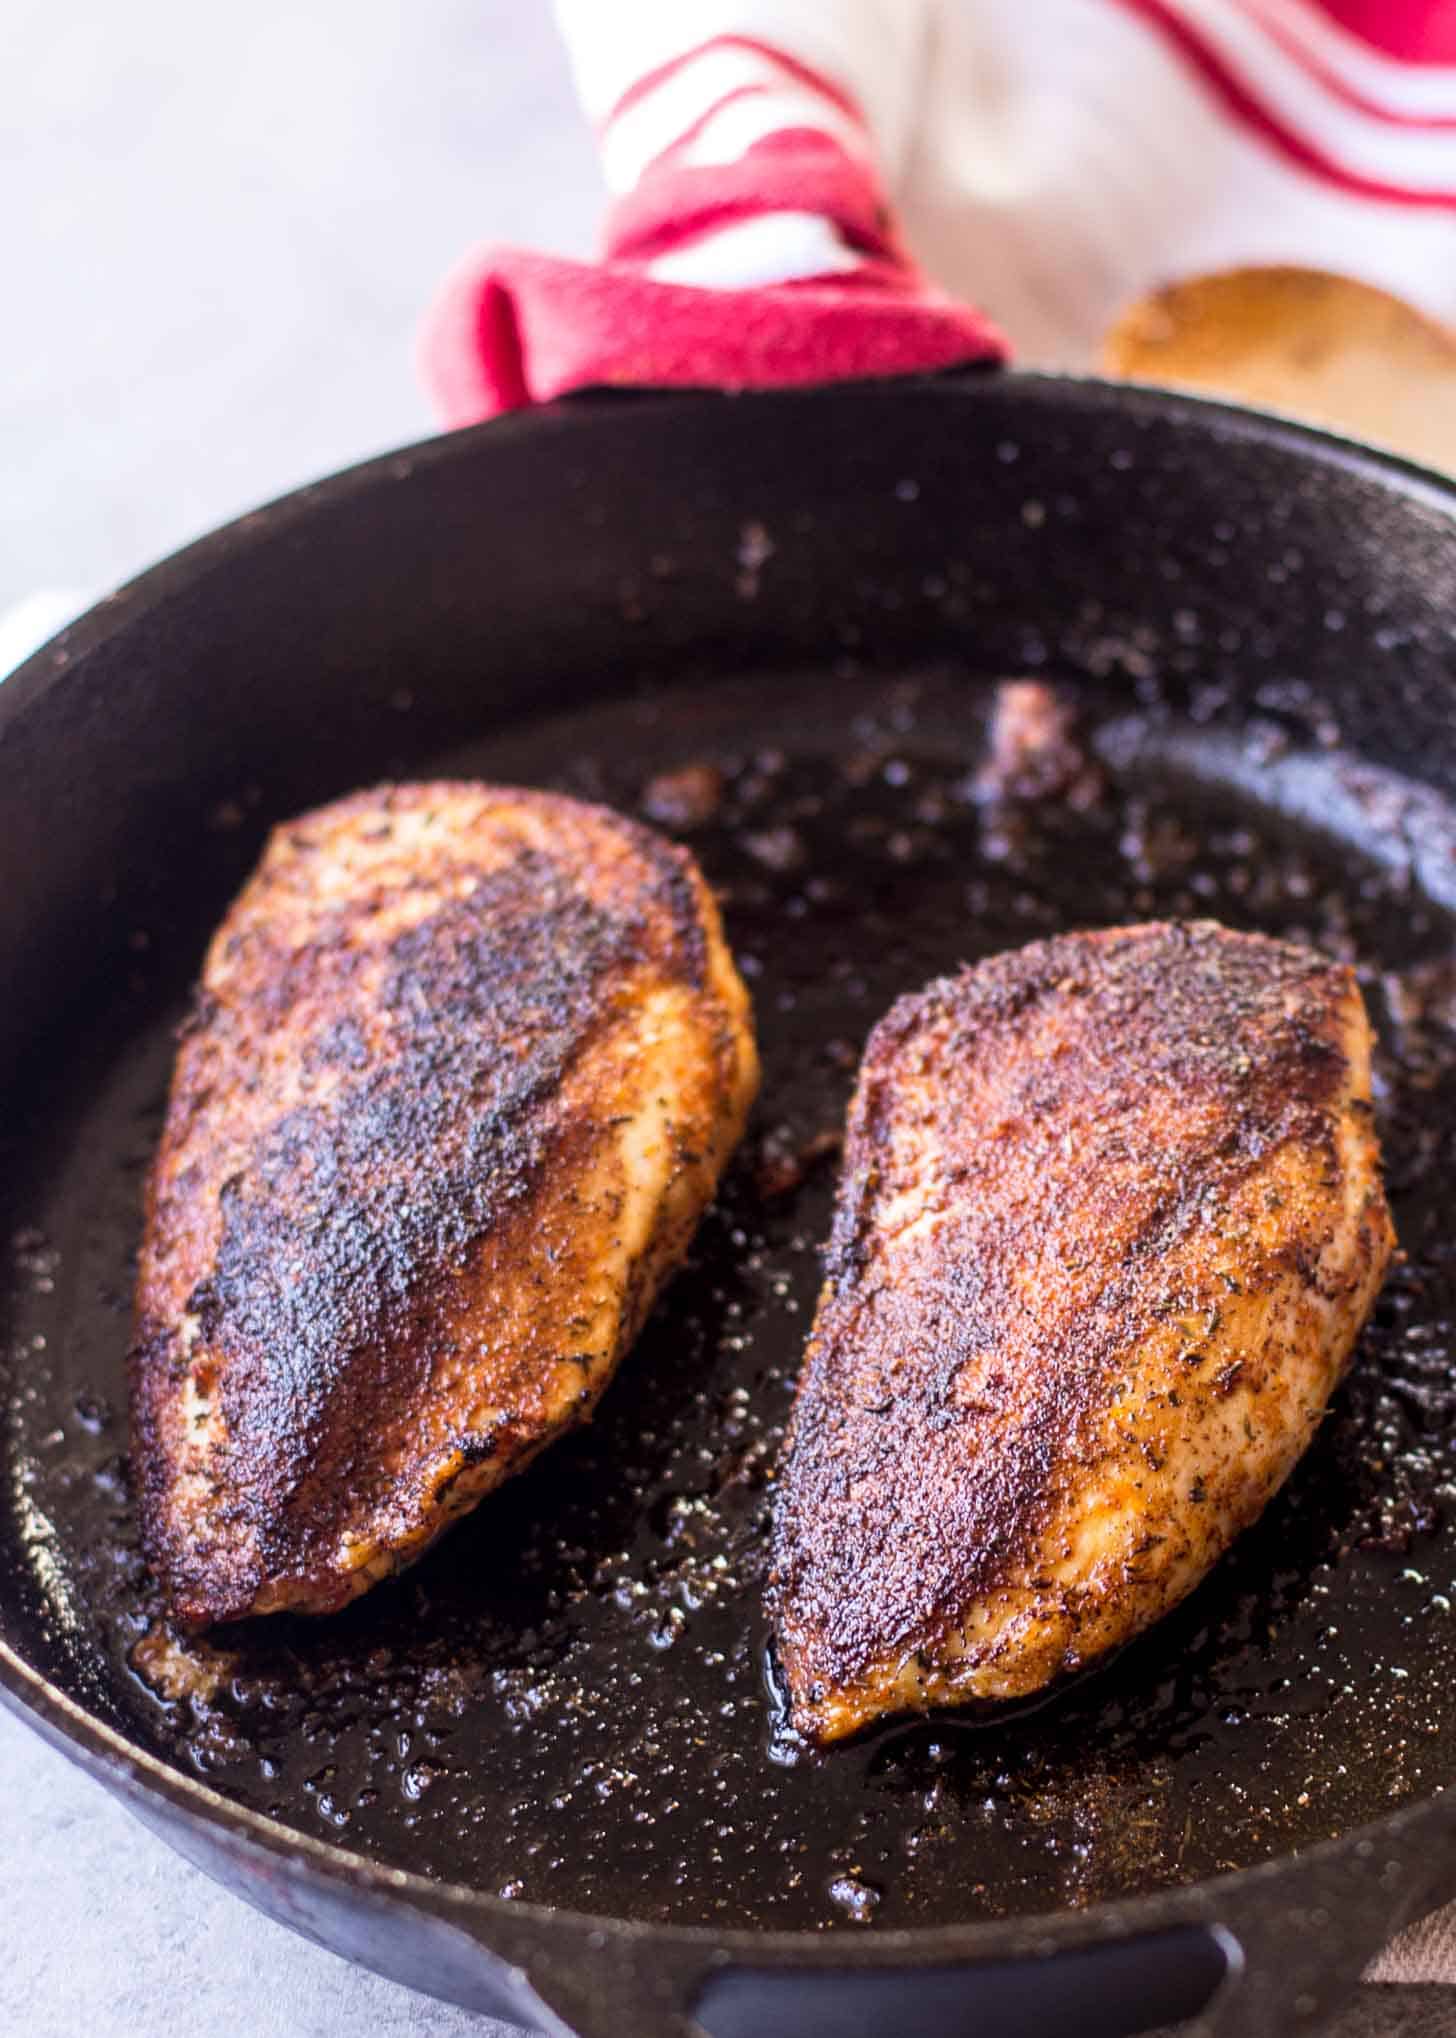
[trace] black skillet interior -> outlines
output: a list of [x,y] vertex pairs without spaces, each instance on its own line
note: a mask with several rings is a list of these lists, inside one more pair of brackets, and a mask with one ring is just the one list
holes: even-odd
[[[0,1132],[0,1382],[4,1388],[0,1636],[89,1711],[226,1796],[391,1865],[606,1916],[767,1927],[946,1922],[1046,1911],[1197,1880],[1345,1830],[1456,1781],[1456,1246],[1444,1205],[1456,1158],[1456,547],[1438,486],[1290,431],[1174,400],[1011,378],[774,398],[600,402],[401,456],[209,541],[0,693],[5,1096]],[[206,934],[276,818],[363,781],[449,772],[557,787],[680,826],[724,897],[729,933],[755,995],[766,1076],[755,1128],[690,1258],[587,1429],[486,1505],[416,1570],[329,1623],[280,1622],[181,1646],[159,1628],[127,1497],[123,1368],[140,1180],[159,1126],[173,1027]],[[898,992],[956,964],[1062,927],[1196,914],[1307,940],[1357,962],[1380,1036],[1379,1107],[1405,1254],[1316,1447],[1267,1516],[1187,1605],[1105,1671],[1015,1720],[902,1724],[823,1757],[799,1751],[777,1722],[759,1606],[769,1474],[812,1307],[835,1177],[832,1147],[865,1031]],[[1034,672],[1075,698],[1088,763],[1075,796],[998,802],[979,775],[997,675]]]

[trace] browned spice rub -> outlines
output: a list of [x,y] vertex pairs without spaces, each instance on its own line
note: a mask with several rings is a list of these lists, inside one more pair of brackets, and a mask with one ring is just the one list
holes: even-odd
[[1371,1121],[1368,1021],[1351,971],[1292,946],[1198,922],[1067,935],[988,961],[900,1001],[870,1036],[852,1108],[828,1270],[781,1464],[770,1595],[795,1724],[807,1737],[830,1741],[881,1715],[926,1706],[1025,1697],[1130,1639],[1186,1594],[1276,1491],[1309,1442],[1381,1283],[1394,1243]]
[[165,1128],[150,1180],[132,1359],[133,1442],[145,1546],[175,1615],[192,1625],[284,1608],[329,1612],[418,1555],[460,1514],[591,1408],[688,1240],[738,1138],[758,1080],[748,1000],[725,946],[717,909],[690,855],[622,816],[564,798],[464,783],[401,785],[358,794],[280,828],[213,940],[178,1056]]

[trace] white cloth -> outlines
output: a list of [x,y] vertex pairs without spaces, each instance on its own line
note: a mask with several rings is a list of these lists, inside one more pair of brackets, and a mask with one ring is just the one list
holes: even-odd
[[[1353,36],[1312,0],[719,0],[556,0],[582,97],[599,130],[608,185],[619,198],[672,148],[680,161],[729,161],[778,128],[810,124],[860,147],[859,109],[912,252],[936,281],[990,313],[1027,363],[1085,367],[1118,309],[1146,290],[1181,277],[1254,262],[1330,268],[1392,291],[1440,318],[1456,320],[1456,65],[1397,61]],[[739,231],[737,244],[702,248],[691,280],[729,285],[824,272],[823,241]],[[784,53],[843,90],[850,112],[801,91],[754,44]]]

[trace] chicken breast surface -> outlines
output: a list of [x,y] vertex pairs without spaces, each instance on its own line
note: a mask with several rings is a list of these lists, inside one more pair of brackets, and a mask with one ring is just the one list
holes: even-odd
[[212,943],[178,1057],[165,1129],[150,1181],[132,1360],[134,1455],[146,1549],[176,1615],[190,1625],[285,1609],[329,1612],[422,1553],[443,1529],[592,1407],[689,1239],[742,1128],[758,1079],[749,1003],[724,942],[717,909],[690,855],[622,816],[564,798],[471,784],[402,785],[359,794],[278,829]]
[[1309,1443],[1379,1288],[1394,1244],[1371,1122],[1368,1022],[1351,971],[1293,947],[1201,922],[1069,935],[990,960],[900,1001],[871,1035],[853,1102],[828,1269],[779,1474],[771,1599],[795,1726],[822,1742],[904,1709],[1026,1697],[1124,1643],[1181,1599],[1265,1506]]

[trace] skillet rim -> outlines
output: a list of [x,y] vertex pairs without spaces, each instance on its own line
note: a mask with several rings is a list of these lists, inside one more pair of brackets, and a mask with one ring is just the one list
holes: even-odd
[[[1456,1790],[1435,1793],[1308,1848],[1189,1884],[1070,1909],[852,1934],[656,1922],[539,1904],[392,1867],[247,1808],[154,1756],[71,1699],[0,1637],[0,1704],[125,1800],[159,1800],[201,1832],[248,1846],[336,1885],[409,1903],[416,1910],[478,1916],[482,1926],[560,1927],[700,1953],[705,1960],[847,1968],[926,1966],[1003,1956],[1032,1947],[1047,1954],[1102,1938],[1131,1938],[1190,1921],[1212,1924],[1228,1908],[1223,1899],[1285,1878],[1296,1865],[1317,1877],[1324,1867],[1398,1846],[1414,1828],[1456,1837]],[[73,664],[174,593],[199,586],[212,569],[258,536],[274,536],[308,515],[446,460],[477,458],[481,445],[563,431],[595,409],[645,402],[694,410],[705,403],[835,403],[885,393],[964,402],[1011,388],[1057,415],[1116,414],[1194,426],[1207,443],[1247,440],[1294,451],[1311,465],[1356,473],[1391,495],[1445,515],[1456,534],[1456,476],[1281,413],[1151,384],[1013,369],[917,376],[766,391],[593,391],[453,432],[430,435],[295,488],[191,541],[104,596],[35,652],[0,684],[0,753],[8,726],[65,677]]]

